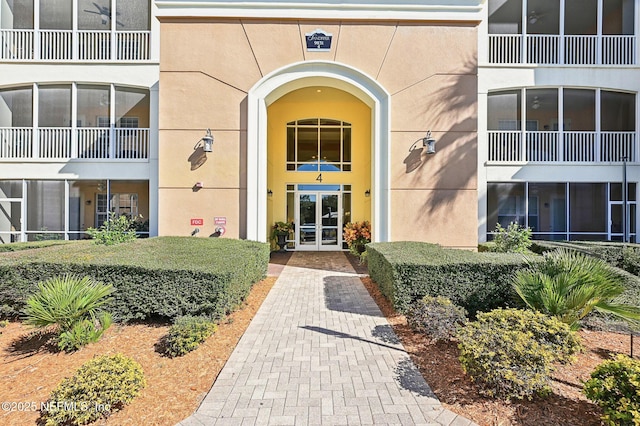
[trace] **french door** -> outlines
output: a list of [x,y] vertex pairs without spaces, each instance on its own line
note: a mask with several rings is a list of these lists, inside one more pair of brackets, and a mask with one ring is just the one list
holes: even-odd
[[342,197],[340,192],[301,191],[296,193],[296,223],[295,232],[296,250],[325,251],[342,249]]

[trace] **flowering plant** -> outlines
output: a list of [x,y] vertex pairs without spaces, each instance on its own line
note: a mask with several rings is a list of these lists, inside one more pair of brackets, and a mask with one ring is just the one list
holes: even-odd
[[365,248],[364,246],[371,241],[371,226],[369,221],[363,221],[361,222],[349,222],[344,226],[343,235],[344,241],[346,242],[349,249],[352,254],[359,256],[363,253]]

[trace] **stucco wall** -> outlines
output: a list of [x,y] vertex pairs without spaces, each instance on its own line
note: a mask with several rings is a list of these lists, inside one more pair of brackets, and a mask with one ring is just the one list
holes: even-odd
[[[281,67],[305,60],[337,61],[358,69],[375,79],[391,94],[391,156],[390,160],[391,240],[425,240],[451,246],[475,248],[477,240],[476,150],[477,128],[477,29],[474,24],[464,25],[433,23],[241,20],[174,20],[163,18],[161,25],[160,91],[159,100],[159,235],[187,235],[193,230],[189,218],[204,218],[200,236],[214,233],[213,216],[227,217],[226,236],[245,237],[246,201],[246,99],[249,89],[267,74]],[[332,49],[327,52],[306,52],[304,35],[318,28],[333,34]],[[214,150],[202,165],[194,168],[194,145],[210,127],[215,138]],[[436,155],[427,157],[419,140],[430,129],[438,142]],[[205,186],[196,192],[192,188],[197,181]]]

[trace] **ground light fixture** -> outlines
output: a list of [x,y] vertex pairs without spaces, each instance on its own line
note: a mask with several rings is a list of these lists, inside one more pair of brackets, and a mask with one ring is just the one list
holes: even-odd
[[429,154],[435,154],[436,150],[435,145],[436,145],[436,141],[432,136],[431,132],[429,129],[426,136],[422,139],[423,145],[426,149],[426,153]]
[[196,144],[194,148],[194,150],[200,147],[202,147],[204,152],[212,152],[213,144],[214,139],[211,133],[210,129],[207,129],[205,136],[200,139]]

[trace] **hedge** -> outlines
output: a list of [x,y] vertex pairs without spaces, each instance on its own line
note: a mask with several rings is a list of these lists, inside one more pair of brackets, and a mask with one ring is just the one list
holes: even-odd
[[368,267],[370,276],[378,285],[383,293],[400,313],[406,313],[413,302],[425,296],[440,296],[449,298],[455,304],[464,307],[472,317],[479,311],[489,311],[496,308],[515,305],[515,294],[512,289],[512,277],[514,272],[527,266],[527,260],[536,261],[531,257],[526,257],[521,254],[499,253],[478,253],[464,250],[446,249],[437,245],[419,242],[393,242],[367,244]]
[[269,256],[269,245],[261,243],[228,239],[181,237],[158,237],[109,246],[97,245],[92,241],[83,241],[37,249],[1,254],[0,259],[0,316],[14,316],[19,315],[28,296],[34,292],[38,282],[57,275],[72,273],[114,285],[113,301],[107,307],[116,321],[123,322],[156,318],[171,320],[182,315],[201,315],[218,319],[232,310],[245,299],[253,283],[265,277]]

